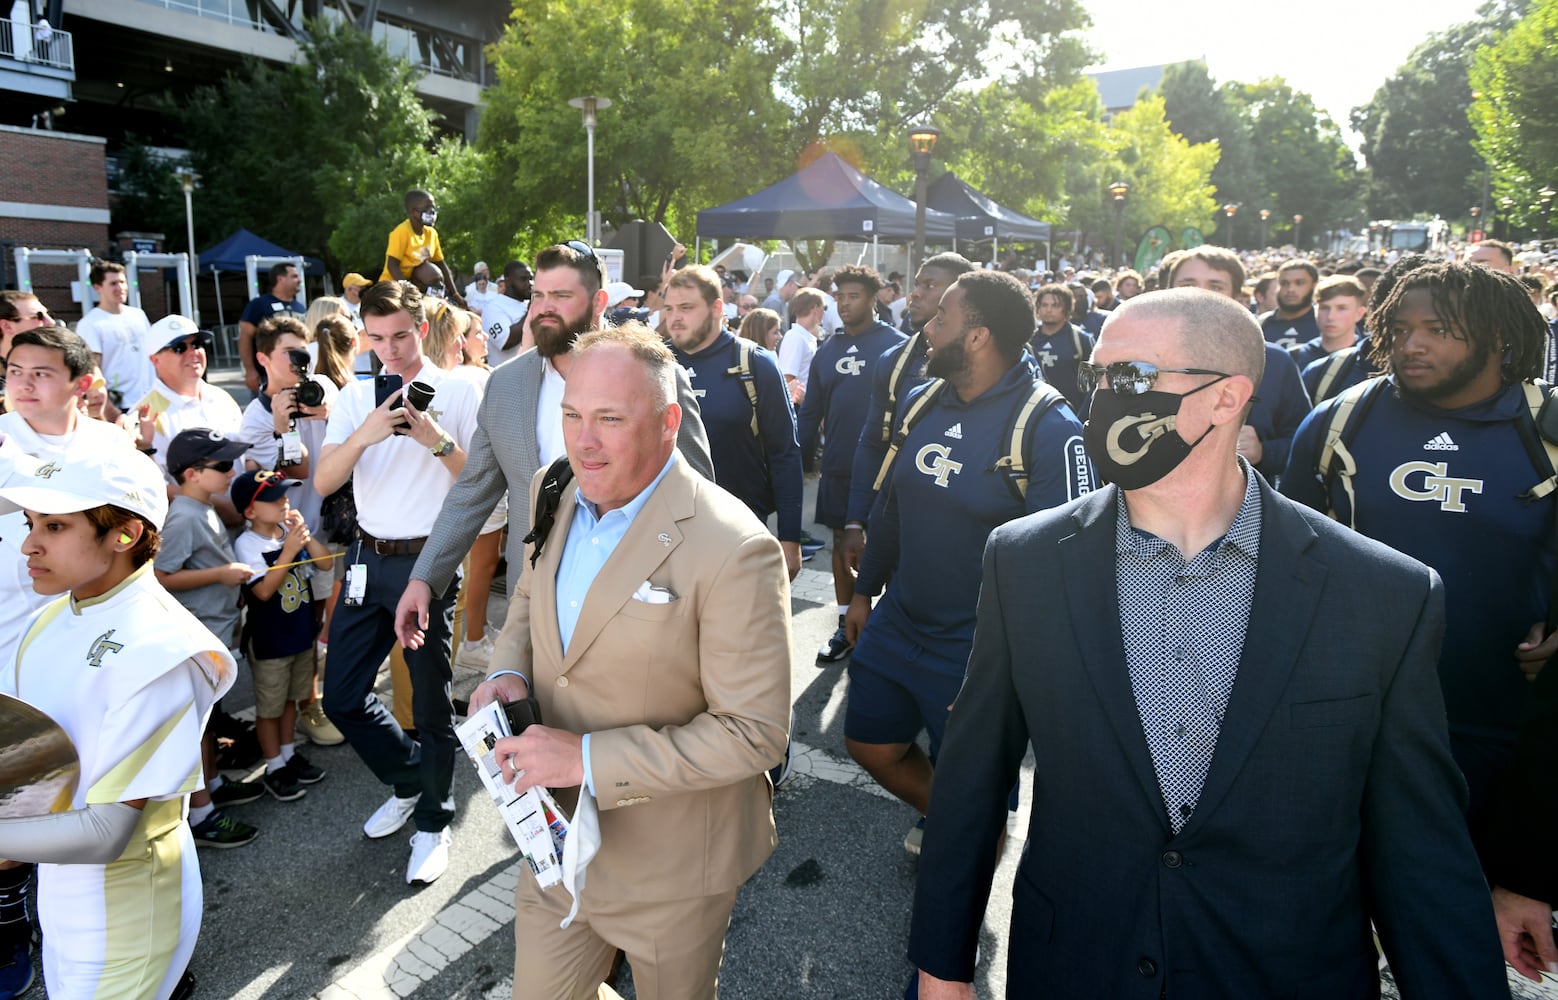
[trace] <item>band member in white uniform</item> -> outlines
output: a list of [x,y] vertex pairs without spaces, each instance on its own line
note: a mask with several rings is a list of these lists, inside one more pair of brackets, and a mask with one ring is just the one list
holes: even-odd
[[232,684],[235,664],[221,643],[158,584],[151,568],[168,505],[161,472],[146,456],[126,448],[65,462],[36,463],[6,441],[0,455],[0,509],[23,509],[30,529],[21,547],[35,590],[60,597],[41,611],[28,630],[15,661],[0,668],[0,689],[33,705],[55,720],[76,745],[81,778],[69,802],[47,816],[0,819],[0,858],[37,863],[45,980],[51,1000],[112,996],[118,1000],[164,1000],[174,993],[193,950],[201,920],[201,879],[187,820],[187,795],[201,785],[200,736],[212,705]]

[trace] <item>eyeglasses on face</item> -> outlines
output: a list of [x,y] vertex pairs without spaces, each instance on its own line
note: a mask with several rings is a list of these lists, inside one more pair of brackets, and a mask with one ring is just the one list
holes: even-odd
[[1085,392],[1092,392],[1106,380],[1110,390],[1118,395],[1140,395],[1152,390],[1160,374],[1168,373],[1218,376],[1222,378],[1231,377],[1228,373],[1200,368],[1160,368],[1147,362],[1124,361],[1102,366],[1086,362],[1078,362],[1078,386]]

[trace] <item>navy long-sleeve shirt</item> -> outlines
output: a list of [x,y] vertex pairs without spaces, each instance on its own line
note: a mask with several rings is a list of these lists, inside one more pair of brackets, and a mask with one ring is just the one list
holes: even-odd
[[848,478],[852,473],[855,452],[869,409],[873,374],[884,352],[906,340],[905,336],[884,323],[876,322],[860,335],[837,334],[824,341],[812,359],[806,395],[799,414],[799,440],[804,453],[814,446],[819,432],[827,432],[821,460],[821,471],[824,476]]
[[798,541],[801,535],[803,485],[801,455],[797,441],[795,417],[776,356],[761,347],[752,352],[751,373],[756,382],[758,435],[752,434],[752,404],[739,374],[739,346],[731,333],[722,331],[709,346],[692,355],[672,348],[688,376],[694,394],[699,397],[700,415],[708,436],[716,483],[743,501],[761,520],[777,510],[777,537],[784,541]]
[[1273,481],[1286,467],[1294,433],[1310,411],[1310,400],[1297,368],[1287,350],[1267,343],[1265,369],[1248,421],[1261,441],[1263,453],[1257,468],[1268,481]]
[[[926,381],[924,370],[927,347],[923,336],[917,333],[906,342],[886,350],[872,370],[871,393],[853,462],[846,514],[846,522],[867,524],[876,498],[873,485],[887,451],[888,443],[882,432],[884,425],[896,432],[894,409],[901,411],[902,402],[913,388]],[[910,354],[898,381],[895,403],[889,402],[893,371],[904,351]]]

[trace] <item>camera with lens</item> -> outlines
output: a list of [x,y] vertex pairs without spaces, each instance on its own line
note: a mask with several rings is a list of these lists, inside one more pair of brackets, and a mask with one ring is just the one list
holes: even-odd
[[307,351],[302,349],[288,349],[288,355],[291,366],[300,379],[294,390],[295,400],[299,406],[311,408],[323,405],[325,396],[324,388],[309,377],[308,368],[311,360]]

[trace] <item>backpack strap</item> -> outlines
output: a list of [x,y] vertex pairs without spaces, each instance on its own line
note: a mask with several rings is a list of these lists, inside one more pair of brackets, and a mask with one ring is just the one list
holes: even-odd
[[1528,490],[1525,496],[1530,499],[1542,499],[1553,493],[1558,487],[1558,446],[1542,429],[1544,416],[1551,421],[1553,414],[1546,411],[1551,401],[1558,397],[1558,390],[1539,382],[1529,381],[1521,383],[1527,407],[1526,414],[1530,419],[1517,422],[1522,442],[1534,467],[1544,478]]
[[888,447],[881,465],[873,483],[872,491],[880,491],[894,463],[899,450],[915,423],[934,402],[945,388],[945,381],[941,379],[931,379],[908,406],[901,419],[897,431],[888,439]]
[[743,338],[735,338],[738,352],[738,364],[726,370],[727,374],[737,376],[741,381],[751,407],[750,430],[761,443],[762,439],[758,418],[758,395],[751,360],[756,347],[754,343]]
[[1331,354],[1319,380],[1313,402],[1316,405],[1330,398],[1329,391],[1332,385],[1345,379],[1357,361],[1358,347],[1353,347]]
[[1070,324],[1074,348],[1074,359],[1079,362],[1085,360],[1083,356],[1082,332],[1074,322]]
[[562,493],[573,477],[573,471],[567,457],[563,456],[552,463],[543,477],[533,517],[533,528],[522,540],[522,544],[534,544],[530,560],[531,568],[535,568],[553,524]]
[[889,375],[887,406],[882,414],[881,442],[891,444],[893,437],[892,429],[897,405],[900,385],[903,378],[908,371],[911,359],[920,345],[923,333],[915,332],[903,347]]
[[1013,488],[1020,500],[1026,500],[1030,471],[1026,466],[1024,455],[1029,430],[1053,407],[1065,401],[1065,397],[1054,387],[1040,379],[1036,379],[1030,392],[1020,405],[1011,426],[1007,454],[996,462],[995,468],[1005,474],[1009,486]]
[[[1349,388],[1337,397],[1337,403],[1331,410],[1324,429],[1321,450],[1316,470],[1325,488],[1329,517],[1340,520],[1330,500],[1330,486],[1336,476],[1341,475],[1341,484],[1349,505],[1349,526],[1356,528],[1356,499],[1351,480],[1357,473],[1356,461],[1350,452],[1348,445],[1363,417],[1388,381],[1382,377],[1376,377]],[[1351,428],[1353,434],[1346,433]]]

